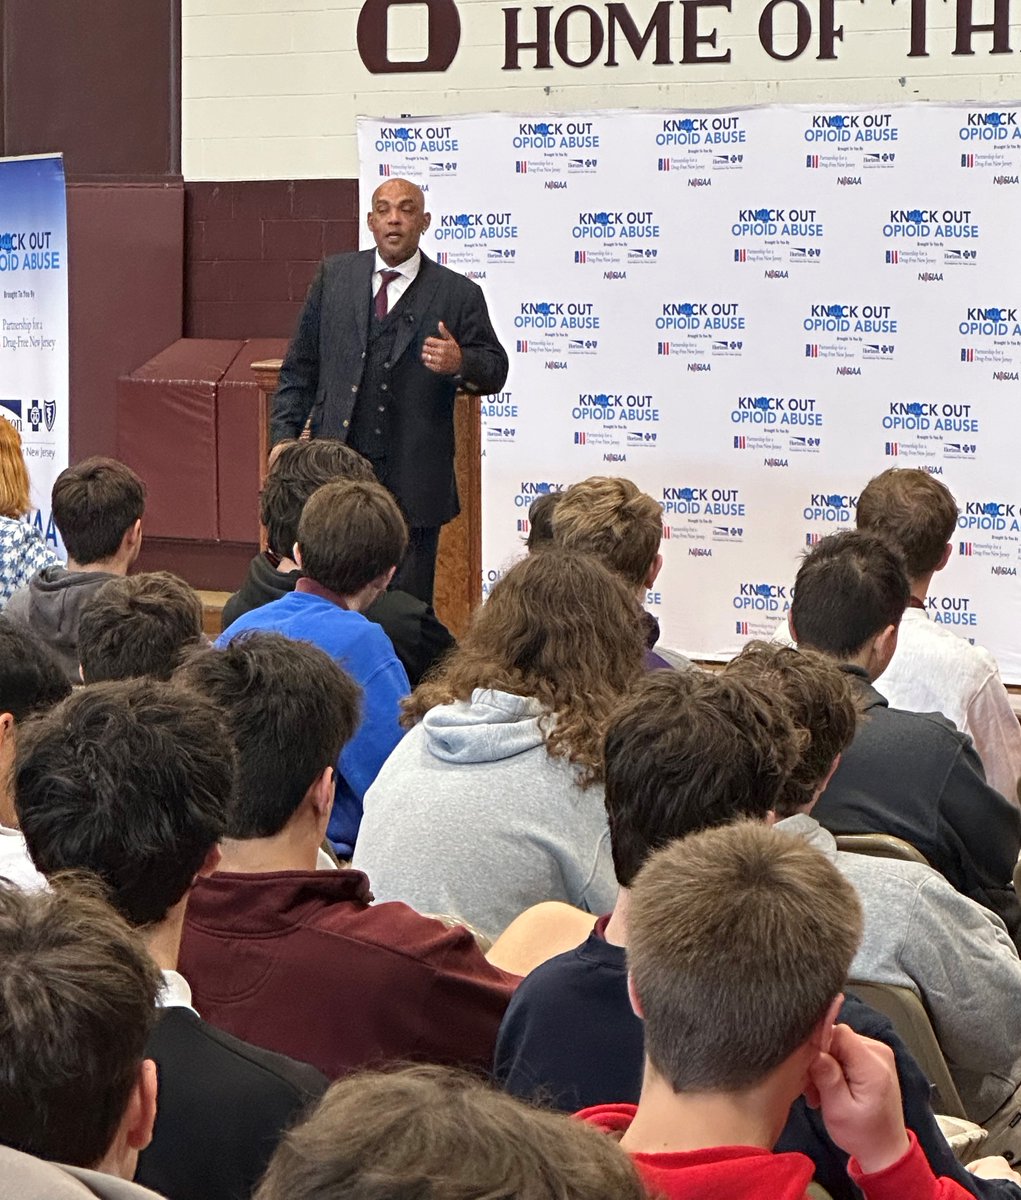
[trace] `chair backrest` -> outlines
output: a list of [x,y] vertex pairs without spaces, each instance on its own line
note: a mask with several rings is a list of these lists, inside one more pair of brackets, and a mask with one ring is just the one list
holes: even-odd
[[857,834],[838,834],[835,838],[838,850],[914,862],[924,865],[930,865],[925,857],[910,843],[893,835],[882,833],[861,833]]
[[861,1000],[890,1019],[895,1029],[935,1089],[933,1105],[935,1111],[952,1117],[967,1118],[967,1116],[925,1008],[919,997],[909,988],[893,985],[851,980],[846,987]]

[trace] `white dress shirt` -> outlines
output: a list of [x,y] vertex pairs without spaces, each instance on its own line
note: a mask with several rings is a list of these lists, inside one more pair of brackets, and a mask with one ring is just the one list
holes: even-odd
[[1021,726],[1013,712],[994,657],[982,647],[974,645],[945,626],[930,619],[924,610],[908,607],[899,626],[897,648],[889,667],[873,684],[891,706],[916,712],[939,711],[971,737],[985,770],[988,783],[1017,806],[1018,802],[1018,782],[1021,777]]
[[375,256],[375,268],[372,277],[372,297],[375,297],[381,285],[383,270],[399,272],[398,276],[390,281],[387,288],[388,312],[392,310],[400,298],[416,278],[421,264],[421,252],[417,249],[414,254],[404,262],[392,267],[385,263],[377,249]]
[[41,890],[47,886],[45,878],[36,870],[27,850],[24,838],[20,831],[0,825],[0,877],[9,881],[24,890]]
[[165,969],[162,971],[163,985],[157,997],[157,1005],[161,1008],[181,1007],[195,1012],[192,1002],[192,994],[190,986],[185,978],[177,970]]

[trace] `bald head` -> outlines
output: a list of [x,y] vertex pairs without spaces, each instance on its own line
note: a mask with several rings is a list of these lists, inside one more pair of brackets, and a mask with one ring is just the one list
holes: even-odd
[[425,211],[425,196],[419,186],[403,178],[385,180],[373,193],[371,209],[367,216],[368,227],[372,233],[381,258],[389,266],[396,266],[404,262],[417,251],[421,237],[429,227],[432,215]]

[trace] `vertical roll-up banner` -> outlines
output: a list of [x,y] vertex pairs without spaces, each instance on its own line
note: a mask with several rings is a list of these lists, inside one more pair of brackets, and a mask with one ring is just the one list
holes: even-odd
[[701,659],[727,659],[751,638],[771,636],[786,615],[800,555],[826,533],[854,525],[858,494],[869,478],[892,465],[922,468],[949,485],[961,509],[949,566],[935,577],[927,601],[930,618],[996,654],[1006,682],[1021,682],[1021,242],[1021,102],[1012,104],[818,105],[717,110],[507,114],[359,120],[362,210],[385,179],[406,176],[424,187],[433,222],[423,241],[424,252],[480,283],[512,365],[504,393],[483,401],[483,591],[521,554],[534,496],[595,474],[628,476],[663,505],[663,568],[647,606],[661,621],[663,644]]
[[29,517],[63,558],[64,550],[50,513],[50,493],[55,478],[68,464],[69,426],[69,348],[66,196],[62,155],[0,158],[0,417],[14,425],[21,434],[23,452],[30,476],[32,510]]

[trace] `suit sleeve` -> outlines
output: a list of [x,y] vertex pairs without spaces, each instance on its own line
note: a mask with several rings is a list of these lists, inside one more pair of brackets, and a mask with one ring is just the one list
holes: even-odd
[[455,335],[462,353],[462,367],[460,375],[460,387],[467,392],[483,395],[498,392],[506,382],[509,366],[508,357],[493,328],[484,296],[480,288],[473,283],[461,311],[461,315]]
[[324,265],[320,263],[301,312],[296,332],[287,350],[280,373],[278,389],[273,398],[270,427],[271,444],[299,436],[304,427],[315,400],[319,375],[319,334]]

